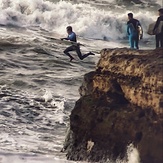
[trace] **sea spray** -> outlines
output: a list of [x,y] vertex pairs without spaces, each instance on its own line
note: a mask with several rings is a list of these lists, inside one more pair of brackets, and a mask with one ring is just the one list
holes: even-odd
[[127,149],[127,153],[128,163],[140,163],[140,159],[138,149],[137,151],[137,147],[136,149],[133,144],[130,144]]
[[[13,25],[23,27],[29,27],[33,26],[55,32],[63,36],[67,34],[65,30],[66,26],[71,25],[76,32],[78,36],[91,39],[103,39],[115,41],[117,40],[121,40],[127,37],[126,31],[127,13],[133,11],[124,9],[119,11],[119,9],[112,10],[110,7],[108,10],[103,10],[89,4],[79,3],[80,4],[75,4],[68,2],[64,1],[60,1],[56,3],[53,3],[48,1],[38,0],[34,1],[30,0],[25,1],[17,0],[16,2],[13,0],[0,0],[0,11],[1,17],[0,24],[7,25]],[[148,11],[139,9],[137,12],[134,12],[134,17],[139,20],[144,30],[144,39],[147,39],[151,37],[146,32],[149,24],[155,21],[157,17],[156,12]]]

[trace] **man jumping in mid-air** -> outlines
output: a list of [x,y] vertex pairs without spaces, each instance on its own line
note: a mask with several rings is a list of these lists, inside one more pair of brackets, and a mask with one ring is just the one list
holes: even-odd
[[80,45],[81,44],[77,43],[77,40],[75,32],[74,33],[71,26],[69,26],[65,29],[67,29],[68,37],[66,38],[61,38],[61,40],[68,40],[74,42],[74,44],[64,50],[64,53],[68,56],[70,57],[70,62],[74,59],[70,54],[69,52],[72,51],[76,51],[76,54],[77,52],[79,58],[82,60],[90,55],[95,55],[94,53],[90,52],[86,54],[82,55],[80,49]]

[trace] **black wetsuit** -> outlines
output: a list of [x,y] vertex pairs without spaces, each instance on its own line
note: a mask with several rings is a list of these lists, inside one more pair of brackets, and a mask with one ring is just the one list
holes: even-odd
[[[156,48],[163,47],[163,25],[162,28],[161,33],[155,35],[157,36],[155,37],[156,39]],[[155,31],[155,30],[159,25],[162,20],[163,22],[163,15],[159,17],[158,18],[157,20],[154,28],[153,31]]]
[[[76,51],[76,53],[77,53],[79,58],[82,60],[88,56],[91,55],[92,55],[94,54],[90,52],[86,54],[82,55],[80,49],[80,45],[76,43],[76,44],[73,45],[65,49],[64,52],[66,55],[70,57],[70,61],[74,59],[70,54],[69,52],[72,51]],[[69,34],[67,38],[65,38],[63,39],[69,40],[75,42],[77,42],[76,35],[74,32],[71,32],[71,34]]]
[[141,28],[141,26],[140,22],[136,19],[132,19],[128,21],[127,24],[127,33],[129,37],[130,48],[134,48],[139,49],[138,42],[139,44],[139,35],[138,26],[140,26]]

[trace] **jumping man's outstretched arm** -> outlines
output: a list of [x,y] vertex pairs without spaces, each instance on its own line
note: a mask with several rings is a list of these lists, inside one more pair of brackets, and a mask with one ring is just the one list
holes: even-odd
[[68,38],[61,38],[61,40],[68,40]]

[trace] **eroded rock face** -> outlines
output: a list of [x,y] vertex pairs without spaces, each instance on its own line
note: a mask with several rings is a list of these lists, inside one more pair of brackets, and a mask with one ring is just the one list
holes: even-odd
[[140,158],[143,163],[163,163],[163,49],[138,51],[127,49],[105,49],[101,51],[101,57],[97,65],[96,71],[86,74],[82,85],[79,90],[81,97],[77,102],[70,116],[70,130],[64,147],[67,153],[67,158],[74,160],[100,161],[104,162],[108,159],[116,160],[118,158],[126,158],[126,151],[127,147],[131,142],[137,148],[140,154]]
[[[113,75],[110,76],[114,76],[115,80],[117,81],[125,95],[125,96],[130,102],[135,104],[143,108],[152,108],[154,109],[156,113],[163,113],[163,50],[134,51],[128,50],[130,49],[109,50],[105,49],[107,50],[102,50],[101,54],[101,58],[97,66],[97,71],[101,72],[103,74],[109,72]],[[98,87],[100,89],[99,90],[104,88],[98,86],[97,82],[94,79],[94,88]],[[106,86],[104,82],[101,83],[105,85],[104,89]]]

